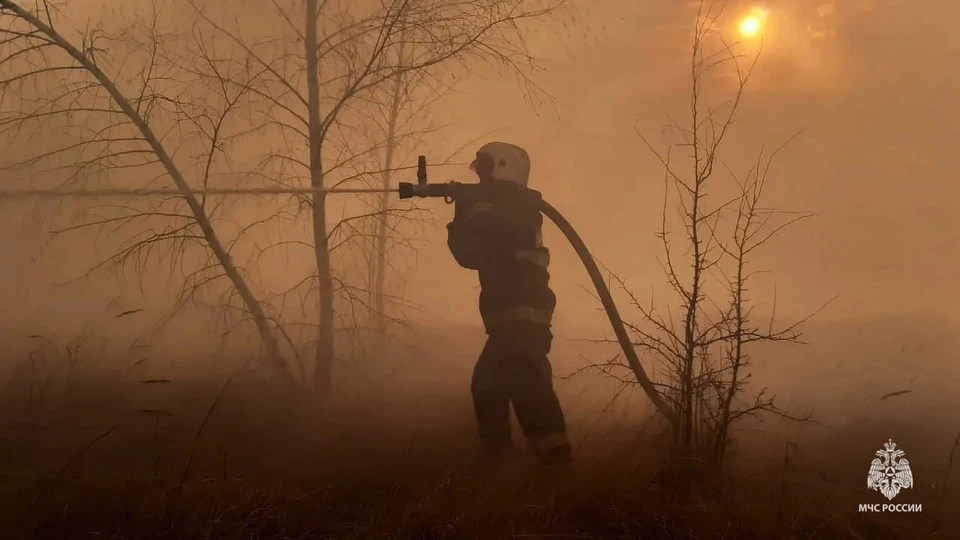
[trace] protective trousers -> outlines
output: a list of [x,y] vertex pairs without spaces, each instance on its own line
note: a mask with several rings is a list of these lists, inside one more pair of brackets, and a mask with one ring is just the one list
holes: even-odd
[[512,401],[521,428],[537,458],[543,465],[569,461],[572,452],[565,428],[565,419],[553,386],[551,366],[548,359],[552,338],[549,326],[515,321],[492,329],[475,368],[472,381],[472,392],[483,450],[490,455],[501,454],[511,448],[510,405]]

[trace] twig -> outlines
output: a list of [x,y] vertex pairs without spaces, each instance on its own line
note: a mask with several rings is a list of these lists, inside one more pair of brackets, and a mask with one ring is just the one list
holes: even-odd
[[[114,425],[98,436],[89,442],[71,457],[69,461],[55,474],[53,479],[48,484],[53,484],[61,480],[64,475],[70,467],[74,465],[84,454],[98,442],[102,440],[108,436],[120,426]],[[34,499],[26,509],[23,514],[25,518],[40,501],[42,497],[45,493],[46,489],[41,488]]]
[[884,400],[893,397],[910,393],[913,391],[909,389],[906,390],[896,391],[885,394],[879,398],[881,399],[879,400]]
[[788,440],[785,444],[785,450],[783,462],[783,467],[781,477],[781,483],[779,495],[777,518],[778,525],[782,525],[782,517],[783,505],[785,494],[787,474],[788,470],[789,450],[790,447],[799,448],[796,444]]
[[177,488],[175,496],[179,496],[185,483],[199,445],[199,440],[214,411],[220,402],[226,390],[233,378],[229,378],[225,383],[208,410],[203,420],[193,438],[193,442],[188,459],[182,474],[181,480]]

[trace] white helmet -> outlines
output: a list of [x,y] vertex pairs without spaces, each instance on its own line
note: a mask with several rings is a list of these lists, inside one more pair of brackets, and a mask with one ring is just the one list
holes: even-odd
[[492,179],[509,182],[523,186],[527,186],[529,178],[531,164],[528,153],[520,147],[512,144],[501,142],[491,142],[482,146],[477,152],[477,158],[470,165],[470,169],[476,172],[478,160],[482,154],[488,157],[493,161]]

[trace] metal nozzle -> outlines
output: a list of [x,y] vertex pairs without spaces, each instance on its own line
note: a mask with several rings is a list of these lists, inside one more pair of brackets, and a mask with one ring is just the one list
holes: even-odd
[[416,196],[421,197],[426,197],[428,189],[426,163],[426,157],[422,155],[418,156],[417,175],[417,185],[407,182],[400,182],[398,186],[399,199],[408,199]]

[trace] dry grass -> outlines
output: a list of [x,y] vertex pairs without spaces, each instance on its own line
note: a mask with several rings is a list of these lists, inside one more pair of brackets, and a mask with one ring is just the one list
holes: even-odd
[[[230,375],[179,369],[180,376],[159,377],[110,367],[111,362],[60,358],[83,367],[44,380],[35,369],[14,372],[0,395],[0,482],[6,538],[69,539],[208,538],[212,539],[375,538],[853,538],[872,539],[930,537],[938,499],[943,499],[938,538],[960,538],[956,512],[959,490],[931,480],[945,477],[952,434],[917,423],[863,422],[838,428],[765,422],[745,427],[726,470],[717,477],[672,457],[668,436],[639,409],[639,398],[602,412],[610,394],[607,389],[586,391],[595,383],[561,386],[579,456],[574,468],[566,473],[540,471],[521,450],[513,461],[495,466],[476,460],[473,420],[467,393],[470,363],[438,365],[427,359],[418,370],[346,392],[324,410],[307,400],[294,403],[250,373]],[[858,503],[882,502],[864,487],[866,472],[874,452],[893,433],[902,438],[919,484],[896,501],[924,503],[923,514],[867,515],[856,512]],[[787,439],[795,443],[784,460]],[[41,393],[38,380],[49,381]]]

